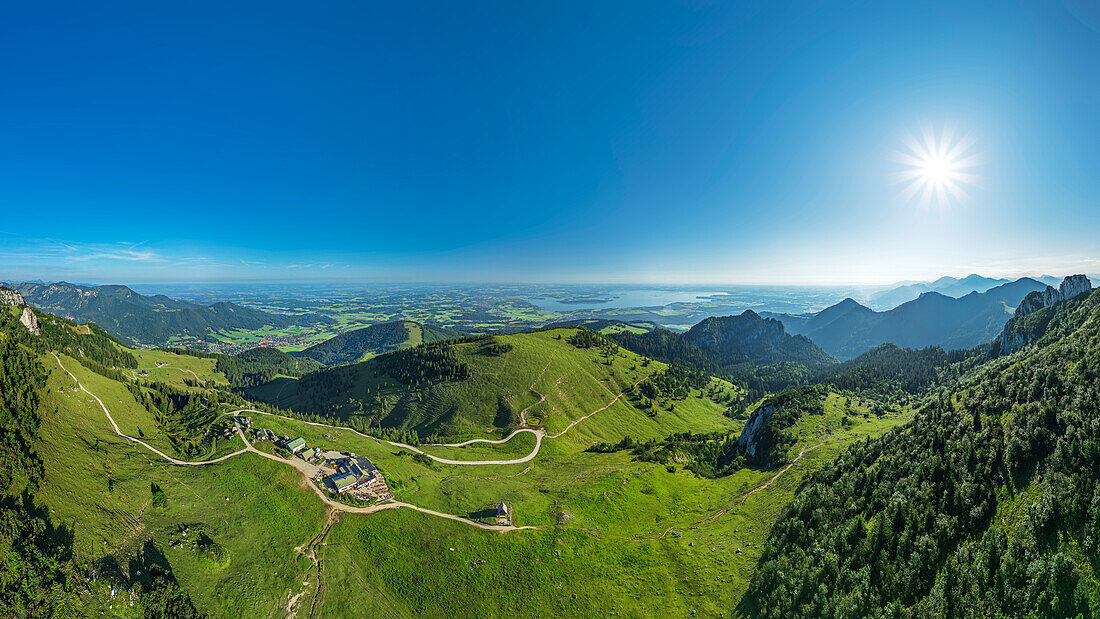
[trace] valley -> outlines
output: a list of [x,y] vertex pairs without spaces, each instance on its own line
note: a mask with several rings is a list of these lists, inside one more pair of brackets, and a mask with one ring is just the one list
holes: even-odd
[[[393,323],[335,340],[317,355],[257,348],[233,357],[175,349],[128,349],[97,329],[39,313],[40,337],[11,316],[0,343],[36,348],[47,377],[39,409],[41,481],[27,481],[37,509],[65,533],[90,589],[82,598],[109,615],[125,616],[160,595],[214,616],[304,615],[329,616],[366,603],[386,614],[554,613],[648,614],[655,603],[674,612],[752,616],[776,603],[754,585],[783,549],[774,536],[813,479],[871,441],[896,439],[929,411],[928,386],[970,375],[991,352],[909,350],[885,345],[841,365],[805,337],[786,334],[780,322],[748,313],[704,322],[682,335],[610,321],[521,332],[459,337],[412,323]],[[1029,297],[998,340],[1026,348],[1069,319],[1090,290],[1076,282]],[[335,491],[314,454],[352,454],[385,478],[385,496]],[[739,381],[793,364],[806,368],[778,390]],[[455,581],[486,598],[476,604],[450,595]],[[505,521],[484,515],[504,505]]]
[[[611,613],[648,608],[654,594],[670,607],[718,613],[746,588],[776,497],[788,496],[808,469],[859,437],[876,435],[909,419],[904,411],[876,418],[863,404],[828,398],[821,416],[811,416],[789,466],[744,470],[709,481],[671,463],[641,462],[625,451],[591,452],[592,443],[632,437],[637,441],[660,440],[673,431],[736,433],[744,421],[727,417],[725,399],[739,392],[733,385],[713,378],[670,400],[674,410],[641,406],[640,385],[668,368],[620,349],[610,360],[599,348],[582,349],[569,342],[575,328],[504,336],[516,363],[530,350],[531,363],[517,363],[509,376],[518,427],[503,434],[494,424],[499,411],[468,412],[470,422],[443,444],[412,444],[371,436],[348,427],[224,403],[215,412],[223,420],[250,413],[256,425],[280,435],[303,437],[307,445],[361,454],[383,471],[396,499],[363,508],[336,501],[309,482],[295,461],[247,438],[239,427],[201,452],[185,455],[121,382],[96,373],[65,354],[52,353],[41,359],[50,376],[42,431],[52,438],[40,450],[47,474],[35,496],[54,521],[73,530],[74,551],[86,559],[95,577],[95,604],[113,615],[142,599],[133,591],[154,559],[168,565],[181,590],[205,612],[250,616],[309,609],[322,615],[371,600],[388,600],[394,614],[452,612],[465,616],[439,586],[463,573],[474,590],[499,591],[498,573],[525,587],[523,595],[494,597],[497,610],[565,612],[598,609]],[[201,394],[224,379],[207,358],[134,350],[137,367],[122,374],[122,381],[159,370],[164,383]],[[408,550],[438,558],[432,568],[389,547],[344,545],[333,540],[394,538],[416,540]],[[510,528],[479,524],[469,514],[503,499],[514,513]],[[215,562],[177,542],[183,530],[199,530]],[[619,573],[610,594],[580,573]],[[326,544],[315,547],[316,563],[293,550],[322,535]],[[627,564],[649,585],[621,577]],[[694,586],[678,577],[687,567],[698,576]],[[477,370],[487,372],[501,361],[491,356]],[[424,585],[407,589],[407,578],[414,577]],[[322,564],[325,587],[315,589]],[[509,535],[486,538],[495,529]],[[840,423],[850,413],[857,422]]]
[[1100,619],[1100,303],[1099,278],[1100,4],[1085,2],[495,2],[58,3],[13,3],[0,22],[3,221],[0,225],[0,619],[547,619]]

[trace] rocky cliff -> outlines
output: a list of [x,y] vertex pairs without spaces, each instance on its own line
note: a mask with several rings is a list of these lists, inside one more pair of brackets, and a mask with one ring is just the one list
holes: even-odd
[[33,335],[40,335],[41,333],[40,327],[36,317],[31,308],[25,306],[20,317],[20,321]]
[[990,356],[1010,354],[1039,339],[1046,331],[1048,323],[1057,311],[1056,306],[1075,299],[1092,291],[1091,281],[1085,275],[1074,275],[1064,278],[1058,289],[1048,286],[1043,290],[1030,292],[1017,307],[1012,317],[1005,325],[1001,332],[991,345]]
[[23,296],[19,292],[4,287],[0,287],[0,305],[23,307],[19,320],[29,331],[35,335],[41,335],[40,327],[36,317],[32,309],[27,305]]
[[751,458],[756,455],[757,438],[757,434],[764,422],[774,411],[774,406],[761,406],[752,414],[743,429],[739,437],[738,442],[739,447]]
[[1044,290],[1031,292],[1024,298],[1015,311],[1014,316],[1023,316],[1053,305],[1076,297],[1092,290],[1091,281],[1084,275],[1079,274],[1066,277],[1061,283],[1058,289],[1048,285]]
[[21,306],[27,305],[23,297],[19,292],[5,287],[0,287],[0,305]]

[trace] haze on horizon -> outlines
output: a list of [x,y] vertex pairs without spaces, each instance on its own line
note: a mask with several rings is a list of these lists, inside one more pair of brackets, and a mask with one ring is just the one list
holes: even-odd
[[[1044,6],[952,4],[926,6],[798,4],[762,8],[703,3],[638,8],[634,3],[529,7],[406,6],[225,4],[12,6],[0,28],[6,96],[0,99],[0,183],[6,215],[0,226],[0,280],[37,279],[103,283],[448,281],[727,284],[868,284],[978,274],[994,277],[1099,272],[1100,143],[1100,9],[1083,1]],[[910,196],[897,178],[946,173],[944,162],[899,161],[908,137],[966,137],[969,181],[940,200]]]

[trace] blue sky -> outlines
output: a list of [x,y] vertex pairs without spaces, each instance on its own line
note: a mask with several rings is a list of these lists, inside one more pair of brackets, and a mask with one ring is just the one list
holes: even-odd
[[[12,5],[0,23],[0,201],[0,278],[109,282],[234,281],[428,281],[792,283],[884,282],[944,275],[1100,272],[1096,230],[1100,221],[1100,10],[1084,2],[1032,6],[956,3],[606,3],[437,3],[89,3]],[[947,127],[971,138],[980,162],[966,197],[929,204],[906,196],[894,179],[904,135]]]

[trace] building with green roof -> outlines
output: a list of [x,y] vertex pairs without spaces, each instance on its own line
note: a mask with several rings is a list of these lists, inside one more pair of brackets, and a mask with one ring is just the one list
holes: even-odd
[[357,483],[358,477],[350,473],[346,473],[331,477],[330,476],[329,480],[338,492],[343,493]]

